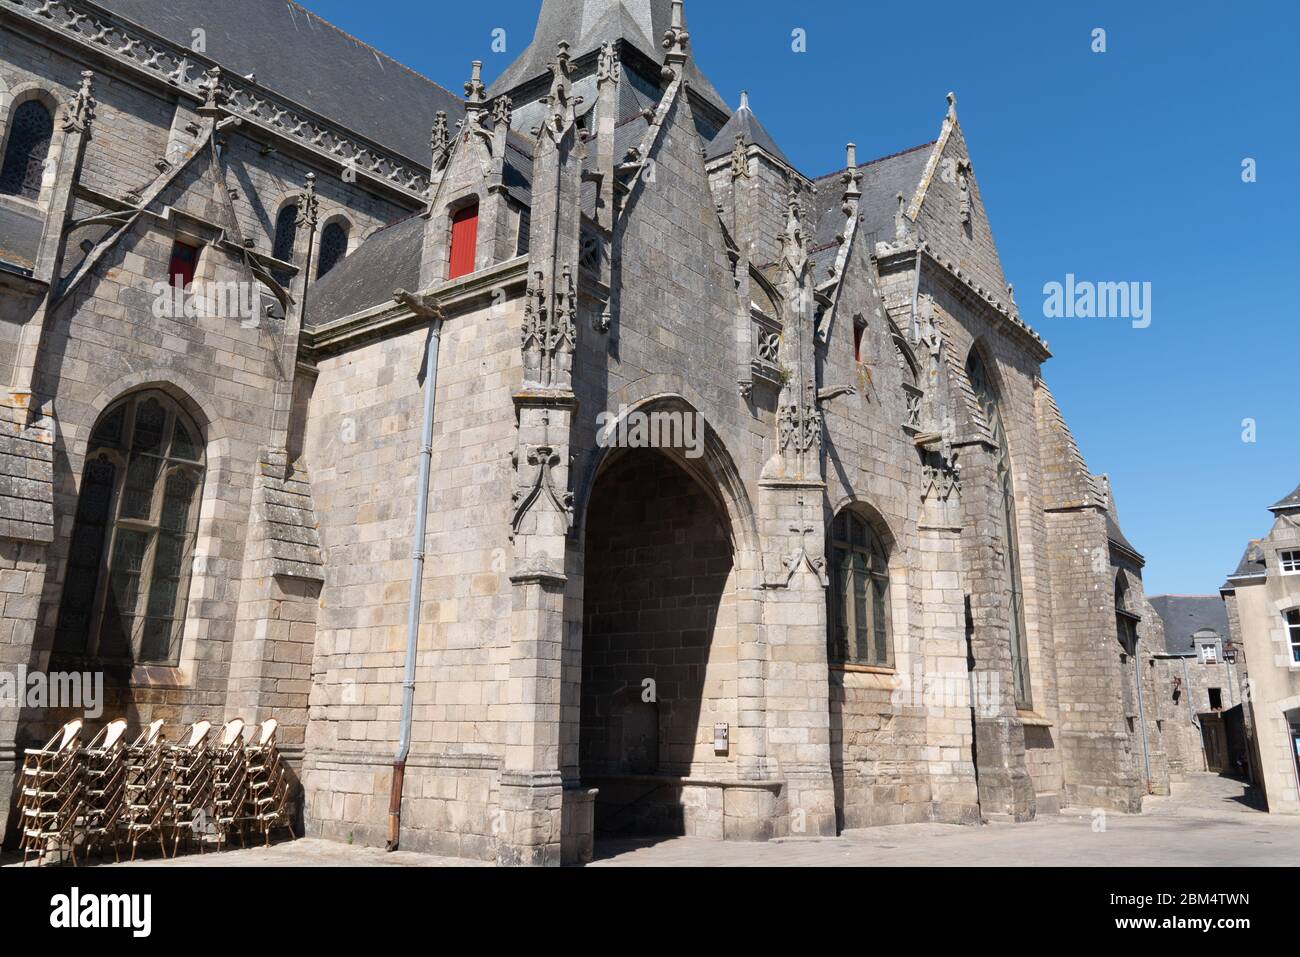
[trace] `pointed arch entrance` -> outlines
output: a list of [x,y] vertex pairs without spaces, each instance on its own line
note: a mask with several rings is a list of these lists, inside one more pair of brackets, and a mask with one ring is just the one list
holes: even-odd
[[[563,771],[567,787],[583,794],[595,793],[593,830],[598,837],[691,834],[723,839],[727,788],[747,778],[765,751],[760,681],[749,683],[747,697],[739,695],[741,675],[754,673],[754,648],[761,626],[748,607],[757,582],[754,519],[733,466],[716,435],[708,431],[703,453],[691,459],[679,448],[616,448],[606,451],[579,488],[578,564],[569,595],[578,613],[570,615],[564,686]],[[684,402],[676,400],[644,406],[694,414]],[[566,816],[565,830],[586,828]]]

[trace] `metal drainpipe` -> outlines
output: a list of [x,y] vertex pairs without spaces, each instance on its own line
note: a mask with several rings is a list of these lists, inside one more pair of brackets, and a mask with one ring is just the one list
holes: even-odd
[[401,805],[406,761],[410,751],[423,572],[431,464],[436,387],[442,319],[433,318],[426,351],[423,416],[415,529],[412,538],[412,576],[409,600],[407,641],[399,744],[394,760],[390,801],[387,851],[396,851],[400,845]]
[[1142,740],[1145,771],[1146,775],[1146,789],[1148,794],[1152,793],[1152,782],[1151,767],[1142,686],[1143,673],[1141,665],[1140,638],[1135,643],[1134,655],[1137,690],[1137,699]]

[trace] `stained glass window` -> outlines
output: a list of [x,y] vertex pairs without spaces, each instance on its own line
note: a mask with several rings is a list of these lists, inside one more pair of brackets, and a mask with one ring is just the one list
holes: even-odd
[[39,198],[45,164],[53,134],[53,118],[49,110],[39,101],[29,99],[14,110],[0,173],[0,193],[19,196],[33,201]]
[[831,585],[828,610],[830,659],[836,662],[888,667],[893,662],[889,606],[888,554],[883,542],[870,524],[854,512],[846,510],[837,517],[832,527],[831,556]]
[[978,350],[972,349],[967,362],[967,375],[974,392],[981,404],[996,448],[996,463],[1001,500],[1000,519],[1004,530],[1006,546],[1004,556],[1010,614],[1012,667],[1017,707],[1029,710],[1032,706],[1023,593],[1013,482],[1008,443],[998,395]]
[[178,664],[204,469],[200,432],[171,398],[159,392],[146,390],[118,403],[103,415],[91,434],[71,542],[55,640],[55,652],[133,663]]

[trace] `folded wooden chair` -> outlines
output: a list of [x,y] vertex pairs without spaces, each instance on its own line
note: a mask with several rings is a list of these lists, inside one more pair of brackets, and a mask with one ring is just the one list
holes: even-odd
[[116,860],[120,860],[117,841],[118,825],[124,806],[127,747],[125,741],[127,722],[123,717],[112,721],[97,735],[82,753],[84,769],[84,797],[83,818],[78,826],[74,843],[81,842],[87,855],[94,849],[102,850],[105,842],[113,845]]
[[218,849],[224,848],[232,828],[238,829],[243,847],[243,820],[248,799],[248,781],[244,737],[245,723],[242,718],[235,718],[224,725],[212,758],[212,821]]
[[47,852],[60,850],[65,846],[71,847],[71,834],[81,808],[82,776],[77,745],[83,725],[79,718],[66,723],[43,748],[25,750],[19,797],[19,822],[24,867],[33,854],[40,865]]

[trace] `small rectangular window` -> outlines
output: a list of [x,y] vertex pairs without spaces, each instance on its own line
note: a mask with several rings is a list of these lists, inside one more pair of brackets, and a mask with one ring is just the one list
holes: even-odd
[[527,255],[530,250],[531,208],[522,205],[519,209],[519,227],[516,252],[517,256]]
[[1209,706],[1211,710],[1222,710],[1222,690],[1218,688],[1208,688],[1209,702]]
[[1289,643],[1290,643],[1293,663],[1300,664],[1300,609],[1293,609],[1286,613]]
[[865,324],[859,322],[854,324],[854,349],[855,359],[858,363],[862,363],[862,346],[865,330]]
[[1300,551],[1294,550],[1289,551],[1283,551],[1279,554],[1281,569],[1283,574],[1300,574]]
[[197,267],[200,247],[177,240],[173,245],[169,263],[168,276],[174,287],[184,289],[190,286],[194,279]]

